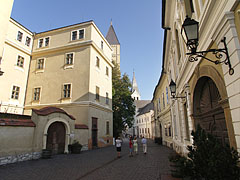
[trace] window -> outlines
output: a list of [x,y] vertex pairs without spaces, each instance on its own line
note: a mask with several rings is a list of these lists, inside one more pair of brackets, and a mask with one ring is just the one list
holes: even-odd
[[[46,47],[49,46],[50,38],[49,37],[46,37],[46,38],[41,38],[41,39],[39,39],[39,41],[38,41],[38,46],[40,49],[41,47]],[[43,44],[43,43],[45,43]],[[44,46],[43,46],[44,45]]]
[[100,60],[97,56],[96,58],[96,65],[99,69],[100,65]]
[[165,108],[165,102],[164,93],[162,94],[163,104],[163,108]]
[[76,40],[77,38],[77,31],[73,31],[72,34],[72,40]]
[[16,86],[13,86],[11,98],[14,99],[16,99],[16,101],[19,97],[20,87]]
[[83,30],[79,30],[79,39],[85,38],[84,37],[84,30],[82,29]]
[[40,49],[43,45],[43,39],[39,39],[38,46]]
[[33,100],[35,101],[39,101],[40,99],[40,88],[34,88]]
[[106,75],[109,76],[109,69],[110,68],[106,67]]
[[168,131],[169,134],[167,135],[171,136],[171,125],[169,125],[168,129],[169,133]]
[[184,1],[185,5],[186,15],[191,18],[192,17],[192,13],[194,13],[193,3],[192,0],[186,0]]
[[63,91],[63,98],[70,98],[71,96],[71,84],[64,84]]
[[22,41],[23,33],[19,31],[18,30],[17,40],[21,42]]
[[159,97],[158,102],[158,111],[161,111],[161,101]]
[[150,134],[150,131],[148,127],[148,134]]
[[83,39],[84,37],[84,29],[82,29],[80,30],[72,31],[71,36],[71,40],[74,41],[72,40]]
[[66,65],[72,65],[73,63],[73,53],[70,53],[66,54]]
[[24,62],[24,58],[22,56],[18,56],[17,62],[17,66],[18,66],[23,68]]
[[106,134],[109,135],[110,134],[109,131],[110,133],[109,128],[109,121],[107,121],[106,124]]
[[109,104],[109,99],[107,91],[106,94],[106,104]]
[[49,37],[45,38],[45,46],[48,46],[49,44]]
[[26,39],[25,45],[30,46],[31,40],[31,38],[27,36]]
[[179,40],[179,36],[178,31],[179,30],[175,29],[175,33],[176,37],[175,35],[176,41],[177,50],[178,56],[178,63],[181,57],[180,45]]
[[96,87],[96,100],[99,101],[100,100],[99,91],[100,93],[100,89],[97,85]]
[[42,58],[40,59],[38,59],[37,62],[37,69],[43,69],[44,67],[44,59]]
[[101,41],[101,49],[103,49],[103,41]]
[[166,86],[166,96],[167,104],[169,104],[168,97],[168,88]]

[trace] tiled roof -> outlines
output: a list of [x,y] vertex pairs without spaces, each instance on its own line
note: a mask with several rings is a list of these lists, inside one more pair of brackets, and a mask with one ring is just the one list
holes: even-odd
[[143,107],[138,110],[138,115],[136,116],[139,116],[146,113],[150,112],[150,110],[154,110],[154,107],[152,102],[150,103],[149,103]]
[[114,29],[112,25],[110,25],[108,32],[106,36],[106,38],[110,45],[119,45],[120,44],[117,37]]
[[35,124],[31,119],[31,116],[21,115],[5,113],[0,113],[0,126],[18,126],[29,127],[33,127],[37,126]]
[[65,111],[62,109],[55,107],[45,107],[39,110],[35,109],[32,109],[35,113],[42,116],[46,116],[53,113],[61,113],[65,114],[71,118],[72,120],[76,120],[75,119],[72,115],[70,115]]
[[151,100],[136,100],[135,99],[134,104],[136,107],[138,109],[143,107],[147,104],[151,102]]
[[88,129],[88,126],[83,124],[75,124],[75,129]]

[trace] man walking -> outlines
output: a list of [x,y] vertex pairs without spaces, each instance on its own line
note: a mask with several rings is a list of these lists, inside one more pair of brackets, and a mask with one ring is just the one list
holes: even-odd
[[144,138],[144,135],[142,139],[143,151],[145,155],[147,152],[147,140],[148,139]]

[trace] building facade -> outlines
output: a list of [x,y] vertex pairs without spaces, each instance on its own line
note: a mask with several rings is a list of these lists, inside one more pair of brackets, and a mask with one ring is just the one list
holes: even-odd
[[[89,21],[36,34],[34,38],[32,57],[29,74],[26,96],[25,108],[24,113],[31,115],[32,109],[40,109],[46,107],[57,107],[62,109],[75,118],[75,131],[71,133],[73,137],[81,143],[87,143],[89,149],[96,147],[102,147],[108,145],[112,142],[112,83],[111,78],[113,65],[111,62],[112,50],[109,44],[96,26],[93,21]],[[89,132],[83,135],[78,128],[83,125],[89,128]]]
[[[162,26],[164,30],[164,40],[163,57],[164,67],[169,85],[172,79],[176,84],[176,96],[185,98],[175,98],[170,100],[171,112],[171,119],[173,127],[172,137],[173,147],[177,152],[186,153],[186,146],[192,143],[191,131],[195,129],[196,125],[199,124],[208,132],[214,134],[217,138],[235,148],[240,152],[240,136],[239,138],[240,124],[239,118],[240,110],[240,105],[239,101],[240,97],[240,46],[239,42],[240,32],[240,14],[240,3],[236,0],[225,0],[221,1],[205,0],[172,0],[168,1],[164,0],[162,2],[163,11],[162,18]],[[199,57],[198,61],[190,62],[186,53],[189,52],[184,42],[182,34],[182,25],[186,16],[199,22],[199,43],[197,51],[205,51],[211,49],[216,49],[223,48],[223,43],[220,41],[225,37],[231,64],[235,74],[229,75],[229,67],[225,64],[216,64]],[[203,55],[212,60],[216,59],[215,55],[209,52]]]
[[0,92],[0,112],[7,113],[19,114],[23,114],[25,99],[25,95],[27,82],[28,78],[29,66],[31,57],[33,41],[33,33],[23,26],[14,20],[11,17],[8,21],[8,29],[6,38],[4,42],[4,51],[1,62],[1,68],[4,73],[1,77],[0,86],[1,87]]

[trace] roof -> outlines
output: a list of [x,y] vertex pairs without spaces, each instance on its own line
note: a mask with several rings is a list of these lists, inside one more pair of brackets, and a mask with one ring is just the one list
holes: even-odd
[[75,119],[72,115],[70,115],[65,111],[62,109],[55,107],[45,107],[39,110],[35,109],[31,109],[34,110],[32,111],[39,115],[44,116],[46,116],[53,113],[60,113],[65,114],[71,118],[72,120],[76,120]]
[[84,124],[75,124],[75,129],[88,129],[88,126]]
[[106,36],[106,38],[110,45],[120,45],[120,44],[117,37],[114,29],[112,25],[112,23],[109,28],[108,32]]
[[137,109],[139,109],[143,107],[147,104],[151,102],[151,100],[135,100],[134,102],[134,106],[135,105]]
[[34,127],[36,126],[34,122],[31,120],[31,116],[21,115],[17,114],[1,113],[0,114],[0,126],[15,126],[30,127]]
[[143,107],[138,110],[138,112],[139,112],[137,116],[139,116],[146,113],[151,112],[149,111],[154,110],[154,107],[152,102],[149,103]]
[[135,74],[133,71],[133,75],[132,86],[132,92],[136,92],[135,91],[139,94],[140,94],[137,83],[135,76]]

